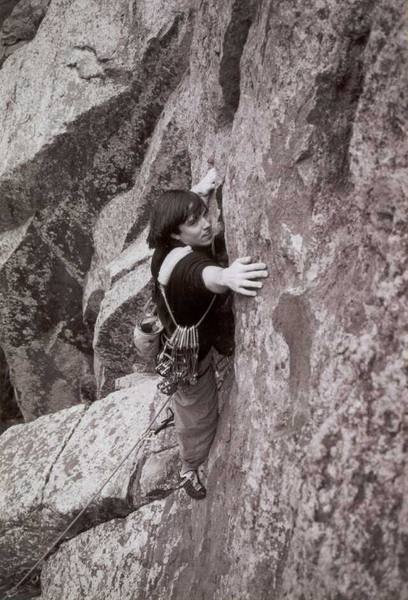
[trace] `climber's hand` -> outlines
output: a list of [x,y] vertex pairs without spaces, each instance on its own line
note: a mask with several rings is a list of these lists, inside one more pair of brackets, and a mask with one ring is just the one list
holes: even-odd
[[216,183],[217,173],[215,167],[211,168],[200,182],[191,188],[191,192],[192,191],[201,196],[207,197],[215,188]]
[[256,296],[257,290],[263,288],[263,282],[258,280],[268,277],[267,267],[265,263],[251,263],[251,257],[246,257],[238,258],[227,268],[223,269],[221,278],[222,284],[237,293],[248,296]]

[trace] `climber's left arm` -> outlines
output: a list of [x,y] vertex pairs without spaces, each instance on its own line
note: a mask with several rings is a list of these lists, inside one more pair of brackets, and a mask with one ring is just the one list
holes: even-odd
[[211,192],[215,189],[217,173],[216,169],[213,166],[207,173],[198,183],[191,188],[191,191],[199,195],[207,205]]

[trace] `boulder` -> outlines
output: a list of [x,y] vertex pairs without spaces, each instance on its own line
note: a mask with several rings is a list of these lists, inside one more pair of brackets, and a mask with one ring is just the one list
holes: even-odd
[[105,295],[100,308],[95,326],[94,341],[95,363],[95,371],[99,398],[114,390],[115,380],[132,372],[134,363],[137,358],[133,341],[133,330],[145,304],[150,297],[152,292],[150,266],[147,260],[149,254],[145,254],[142,260],[137,261],[137,255],[133,257],[138,265],[135,269],[119,279]]
[[[75,536],[78,532],[115,517],[122,517],[152,500],[165,497],[177,486],[178,458],[173,429],[167,429],[157,436],[149,437],[140,445],[138,451],[131,450],[148,427],[157,411],[162,407],[164,399],[156,394],[156,378],[146,376],[139,379],[136,386],[117,391],[89,407],[80,405],[42,417],[29,424],[9,428],[0,439],[2,460],[1,467],[1,557],[0,590],[4,592],[17,582],[52,544],[74,518],[83,513],[67,533],[65,539]],[[22,586],[21,593],[29,594],[38,588],[38,581],[30,579]],[[127,459],[102,490],[103,485],[127,455]]]
[[102,208],[113,199],[131,189],[157,121],[167,100],[184,76],[191,35],[190,14],[185,1],[161,2],[162,12],[151,21],[143,12],[152,8],[140,6],[134,15],[127,2],[93,6],[83,0],[76,0],[67,7],[65,2],[57,0],[50,5],[46,17],[35,38],[8,58],[0,72],[0,164],[0,341],[7,355],[20,409],[27,420],[95,397],[91,355],[94,322],[101,298],[92,296],[94,319],[82,319],[83,290],[93,251],[93,229]]
[[[51,558],[42,575],[42,600],[50,600],[59,597],[63,584],[65,598],[107,600],[113,598],[120,598],[124,600],[132,598],[155,598],[154,582],[155,574],[154,567],[159,568],[159,561],[169,562],[174,556],[170,546],[155,546],[156,550],[152,549],[150,535],[154,535],[156,529],[165,515],[169,518],[169,524],[173,524],[176,513],[167,515],[166,504],[163,500],[149,504],[125,519],[113,520],[78,536],[62,546],[55,558]],[[169,592],[173,585],[169,581]],[[151,569],[146,569],[147,563]],[[93,576],[89,577],[91,571]]]
[[[1,501],[0,520],[1,539],[0,550],[0,593],[4,593],[16,583],[35,562],[46,549],[49,544],[63,529],[66,520],[59,515],[52,512],[44,502],[44,492],[49,478],[61,453],[78,425],[85,412],[85,407],[80,405],[57,413],[49,417],[43,417],[30,424],[19,425],[9,428],[0,438],[0,443],[2,460],[0,464],[1,473],[0,482],[1,490],[0,497]],[[38,587],[38,581],[34,585],[29,581],[21,590],[28,597],[34,594],[34,589]]]
[[[148,495],[152,503],[143,506],[124,519],[113,520],[93,528],[62,545],[44,566],[41,579],[43,600],[51,600],[61,588],[68,598],[85,599],[109,599],[113,598],[143,600],[147,597],[154,599],[165,598],[167,593],[172,598],[191,598],[190,578],[193,570],[203,574],[199,566],[200,559],[204,562],[212,544],[218,544],[220,524],[211,529],[211,538],[207,528],[211,509],[207,501],[195,502],[181,490],[177,491],[178,451],[170,430],[167,441],[160,449],[156,447],[147,458],[131,488],[135,498]],[[209,474],[210,496],[223,494],[226,490],[222,481],[215,482],[216,466],[222,462],[225,449],[231,441],[231,426],[224,417],[229,409],[223,408],[223,415],[207,468]],[[220,390],[220,406],[226,407],[233,382],[233,372],[224,365],[218,383],[224,382]],[[211,580],[207,572],[207,587],[202,589],[195,597],[212,598]],[[78,577],[72,578],[73,568],[78,568],[81,575],[82,588]],[[176,572],[169,577],[173,563],[177,563]],[[175,491],[166,499],[162,499],[171,491]],[[97,549],[104,547],[104,552],[100,553]]]
[[[83,312],[85,321],[93,330],[105,292],[111,287],[112,279],[109,266],[113,266],[115,279],[131,270],[141,261],[148,259],[149,254],[145,244],[145,235],[140,237],[136,247],[131,248],[126,257],[124,255],[116,268],[118,256],[122,256],[121,251],[123,247],[129,224],[135,221],[140,210],[140,206],[134,201],[133,189],[112,199],[101,211],[93,230],[94,254],[86,278],[83,295]],[[118,265],[125,262],[124,270]]]

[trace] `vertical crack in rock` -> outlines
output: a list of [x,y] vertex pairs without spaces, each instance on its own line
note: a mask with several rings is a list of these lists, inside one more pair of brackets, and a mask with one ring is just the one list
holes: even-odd
[[[214,339],[214,346],[219,353],[231,356],[235,349],[235,318],[233,310],[233,298],[231,293],[218,308],[219,314],[220,325]],[[216,226],[215,251],[218,263],[223,267],[227,267],[229,263],[229,257],[225,237],[225,227],[223,209],[223,185],[219,185],[215,190],[216,210],[217,214],[213,217],[217,219]]]
[[53,463],[51,464],[47,474],[46,474],[39,504],[40,508],[44,506],[44,499],[46,491],[46,488],[50,479],[54,469],[58,462],[60,457],[64,451],[73,436],[80,425],[86,414],[89,407],[85,405],[82,413],[76,422],[73,426],[61,445],[61,447],[57,454]]
[[219,75],[219,82],[221,87],[224,100],[224,105],[220,111],[218,117],[218,123],[221,128],[224,125],[232,123],[234,116],[239,104],[240,94],[240,61],[252,22],[253,16],[253,9],[250,2],[238,0],[233,3],[231,11],[231,19],[224,36],[221,61]]
[[11,381],[9,368],[6,357],[1,347],[0,348],[0,434],[9,427],[14,425],[19,424],[24,420],[18,405],[14,388]]

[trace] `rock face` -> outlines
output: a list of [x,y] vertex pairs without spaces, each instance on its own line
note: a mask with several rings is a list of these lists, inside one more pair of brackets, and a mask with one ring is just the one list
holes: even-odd
[[0,11],[0,22],[1,26],[0,35],[0,65],[4,62],[6,58],[29,41],[34,38],[39,26],[47,11],[50,0],[7,0],[3,2]]
[[[207,467],[207,500],[194,504],[178,491],[145,507],[163,488],[163,473],[175,473],[176,448],[146,454],[144,468],[126,489],[136,499],[123,519],[124,491],[115,495],[111,506],[101,504],[101,519],[88,522],[88,529],[65,542],[48,560],[42,572],[42,599],[177,600],[198,600],[372,600],[408,599],[408,529],[406,419],[408,396],[408,141],[408,44],[406,4],[401,0],[326,2],[228,0],[224,2],[146,2],[94,5],[78,0],[69,4],[53,0],[34,40],[10,56],[2,67],[2,137],[0,289],[1,339],[23,413],[28,419],[80,401],[81,372],[102,397],[114,388],[116,377],[124,376],[117,390],[87,410],[81,424],[93,413],[108,447],[117,434],[109,431],[109,414],[96,407],[109,406],[118,395],[145,384],[132,371],[131,333],[137,310],[148,291],[148,253],[143,241],[150,206],[158,188],[186,186],[203,174],[211,157],[220,172],[219,200],[224,218],[229,258],[249,255],[268,264],[270,277],[257,299],[235,298],[236,335],[235,382],[228,396],[224,387],[221,421]],[[71,515],[81,505],[81,478],[64,494],[66,447],[52,473],[57,514]],[[48,417],[58,435],[64,437],[64,416],[85,410],[75,406]],[[87,472],[94,490],[100,473],[98,460],[94,468],[73,467],[72,476]],[[100,434],[83,427],[81,436],[90,448],[100,448]],[[35,423],[8,429],[4,437],[22,431],[30,441]],[[34,97],[41,109],[30,112],[28,100]],[[15,510],[16,532],[23,514]],[[80,460],[71,444],[72,459]],[[47,472],[48,458],[39,471]]]
[[2,432],[10,426],[17,424],[23,420],[15,398],[15,393],[10,381],[10,375],[7,363],[4,354],[0,348],[0,432]]
[[[175,514],[169,515],[164,502],[160,501],[144,507],[126,519],[114,520],[80,536],[82,548],[65,544],[59,553],[58,562],[62,566],[55,577],[55,560],[51,559],[42,579],[48,591],[49,597],[58,597],[63,582],[71,580],[67,598],[93,597],[103,599],[129,597],[130,589],[139,598],[141,593],[145,597],[154,597],[154,567],[172,558],[165,549],[159,550],[158,556],[153,558],[156,550],[150,546],[150,538],[160,526],[162,519],[167,518],[172,522]],[[92,565],[94,576],[89,578],[89,566]],[[149,556],[149,569],[146,569],[146,556]]]
[[56,514],[43,502],[44,492],[53,467],[76,427],[84,411],[84,406],[77,406],[65,411],[61,411],[50,421],[45,423],[43,418],[29,425],[19,425],[8,429],[1,437],[1,520],[0,524],[1,536],[1,586],[0,590],[2,594],[22,577],[26,569],[31,567],[40,553],[44,552],[50,539],[56,536],[58,532],[63,530],[64,520],[60,515]]
[[94,225],[103,207],[117,195],[133,188],[150,137],[167,100],[180,81],[187,67],[191,28],[186,2],[166,2],[156,19],[141,4],[135,12],[126,1],[91,5],[83,0],[74,0],[67,11],[65,2],[57,0],[51,4],[36,38],[8,58],[0,72],[0,125],[2,132],[0,143],[0,193],[1,197],[0,236],[0,343],[6,353],[20,407],[26,420],[80,402],[84,383],[89,392],[92,376],[92,331],[85,327],[82,316],[84,282],[92,259]]
[[135,354],[133,343],[133,331],[136,320],[136,316],[142,312],[142,308],[151,295],[150,276],[149,253],[143,248],[138,252],[134,252],[134,259],[137,264],[137,268],[132,270],[119,279],[104,296],[95,326],[94,339],[95,361],[95,370],[99,384],[98,389],[99,395],[105,395],[113,389],[115,380],[118,376],[131,372]]
[[[119,390],[89,407],[81,405],[60,411],[56,414],[42,417],[30,424],[13,427],[2,435],[0,446],[1,461],[0,470],[0,530],[1,534],[0,553],[0,595],[15,584],[80,512],[84,511],[64,539],[75,536],[78,532],[115,517],[122,517],[154,499],[165,497],[175,486],[178,461],[174,431],[170,429],[144,440],[137,451],[130,452],[151,421],[152,417],[163,404],[163,398],[155,395],[156,378],[141,376],[136,385]],[[128,454],[128,458],[107,485],[98,493],[106,479]],[[30,595],[37,587],[30,578],[20,591]]]

